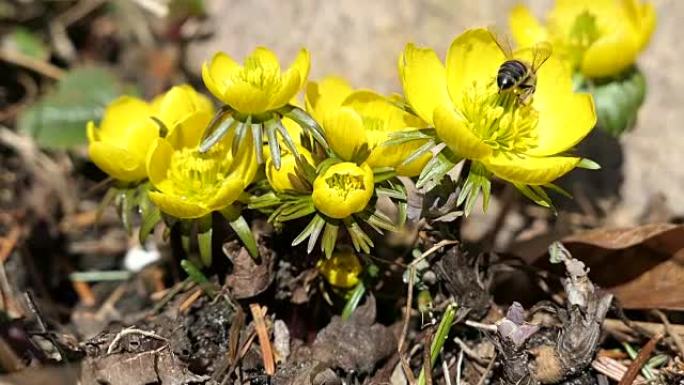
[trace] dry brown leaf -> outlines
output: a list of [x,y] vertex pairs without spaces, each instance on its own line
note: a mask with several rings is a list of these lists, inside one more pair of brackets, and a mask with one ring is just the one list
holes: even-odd
[[574,257],[585,262],[590,269],[590,277],[596,284],[613,292],[624,308],[659,308],[677,310],[684,310],[684,255],[684,226],[672,224],[650,224],[626,229],[601,229],[579,234],[564,238],[562,242],[571,252]]

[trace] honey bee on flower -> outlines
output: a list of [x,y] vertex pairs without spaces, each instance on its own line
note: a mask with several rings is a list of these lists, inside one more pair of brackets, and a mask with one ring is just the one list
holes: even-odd
[[[408,44],[399,60],[399,70],[405,96],[410,106],[421,118],[435,127],[436,136],[457,156],[471,161],[472,165],[468,179],[475,184],[466,190],[469,195],[481,191],[488,195],[490,173],[512,183],[528,196],[543,204],[550,204],[542,188],[579,165],[582,158],[565,154],[591,131],[597,119],[591,94],[574,92],[570,71],[553,56],[540,65],[536,73],[535,90],[529,103],[520,103],[517,97],[509,93],[501,93],[496,80],[502,65],[510,60],[489,31],[485,29],[471,29],[454,39],[448,51],[445,66],[433,50]],[[513,52],[513,58],[525,62],[529,62],[529,48]]]

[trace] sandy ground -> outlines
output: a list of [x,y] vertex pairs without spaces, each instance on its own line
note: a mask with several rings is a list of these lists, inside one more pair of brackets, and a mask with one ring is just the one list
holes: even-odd
[[[216,33],[213,38],[190,47],[191,68],[197,68],[217,50],[223,50],[240,59],[258,45],[267,45],[287,60],[291,60],[300,47],[308,47],[313,59],[311,80],[330,74],[338,74],[348,79],[357,87],[368,87],[383,92],[400,91],[396,70],[397,57],[406,43],[412,42],[433,47],[443,55],[452,39],[465,28],[495,24],[506,27],[507,12],[517,1],[505,0],[459,1],[437,0],[342,0],[338,1],[294,0],[281,1],[271,0],[214,0],[208,2],[215,22]],[[612,214],[612,223],[619,225],[631,224],[643,213],[654,198],[662,194],[671,210],[678,216],[684,215],[684,142],[684,84],[684,38],[684,1],[655,0],[659,18],[658,26],[650,46],[639,60],[648,80],[649,92],[635,130],[622,138],[624,154],[624,180],[621,187],[622,205]],[[541,16],[552,2],[548,0],[527,0],[528,4]]]

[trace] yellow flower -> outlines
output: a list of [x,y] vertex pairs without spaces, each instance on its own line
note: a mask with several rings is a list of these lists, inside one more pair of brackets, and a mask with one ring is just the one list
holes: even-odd
[[351,288],[357,285],[359,281],[359,275],[363,269],[359,260],[351,248],[345,248],[342,250],[335,251],[330,258],[322,259],[317,262],[316,266],[323,277],[333,286],[345,289]]
[[656,23],[656,15],[652,3],[643,4],[637,0],[557,0],[554,7],[547,16],[546,23],[542,24],[526,7],[519,5],[512,10],[509,18],[513,36],[519,45],[528,46],[540,41],[551,41],[555,49],[577,69],[588,77],[604,77],[618,74],[633,64],[639,54],[648,44]]
[[369,166],[365,163],[360,166],[350,162],[344,162],[333,165],[315,179],[313,189],[312,199],[317,210],[329,217],[339,219],[348,217],[365,209],[373,194],[374,186],[373,172]]
[[[302,188],[302,184],[293,183],[293,179],[299,179],[295,170],[297,166],[296,159],[294,155],[286,149],[281,149],[281,164],[280,169],[276,169],[270,156],[267,157],[266,165],[265,166],[266,176],[271,187],[277,192],[285,192],[292,191],[305,192]],[[315,164],[309,151],[302,146],[296,145],[300,155],[304,157],[311,165]]]
[[329,77],[318,83],[309,83],[306,90],[306,105],[309,112],[323,127],[330,148],[344,160],[351,161],[355,152],[365,145],[371,151],[366,161],[371,168],[394,167],[399,175],[410,176],[417,176],[432,156],[428,153],[406,165],[400,164],[426,141],[413,141],[397,145],[385,145],[393,132],[414,130],[426,127],[426,123],[416,116],[400,108],[389,99],[374,92],[365,90],[354,91],[345,80],[335,77]]
[[92,161],[108,174],[119,181],[130,182],[141,180],[147,177],[145,164],[148,151],[152,143],[159,135],[159,125],[150,117],[155,116],[169,129],[196,114],[208,117],[214,112],[209,100],[187,85],[181,85],[173,88],[150,103],[140,99],[128,96],[120,97],[107,106],[100,127],[96,127],[92,121],[87,124],[87,136],[89,140],[89,155]]
[[[528,185],[543,185],[551,182],[577,166],[581,158],[563,155],[589,133],[596,121],[593,99],[589,94],[574,93],[570,73],[561,62],[552,57],[538,70],[536,90],[530,103],[520,103],[512,92],[499,93],[496,82],[497,71],[506,58],[488,31],[483,29],[473,29],[466,32],[454,40],[447,54],[446,68],[433,51],[408,44],[399,61],[399,71],[407,100],[420,117],[434,125],[437,135],[456,154],[480,163],[498,177],[517,184]],[[529,63],[530,50],[519,50],[514,56]]]
[[238,112],[247,115],[261,114],[285,106],[298,92],[306,81],[310,66],[310,57],[308,51],[304,49],[300,51],[290,68],[283,72],[275,54],[267,48],[257,47],[244,61],[244,65],[240,65],[228,55],[222,52],[216,53],[210,61],[203,64],[202,75],[205,84],[212,94]]
[[222,209],[234,202],[254,178],[257,168],[257,164],[250,134],[246,136],[247,145],[240,148],[236,157],[231,153],[232,133],[203,153],[198,152],[198,148],[203,131],[211,117],[197,114],[191,119],[186,119],[180,124],[165,138],[159,138],[154,141],[147,162],[147,167],[149,178],[155,190],[149,192],[150,199],[164,212],[178,218],[200,218],[213,211]]

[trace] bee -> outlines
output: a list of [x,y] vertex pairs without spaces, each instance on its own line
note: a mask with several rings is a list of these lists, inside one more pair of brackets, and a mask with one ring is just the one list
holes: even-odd
[[506,57],[507,60],[502,63],[498,70],[496,78],[496,82],[500,93],[507,92],[511,92],[517,96],[520,103],[527,104],[530,100],[536,88],[536,72],[541,66],[552,55],[552,46],[547,42],[541,42],[532,47],[520,50],[514,56],[510,44],[507,39],[502,39],[494,30],[489,29],[490,34]]

